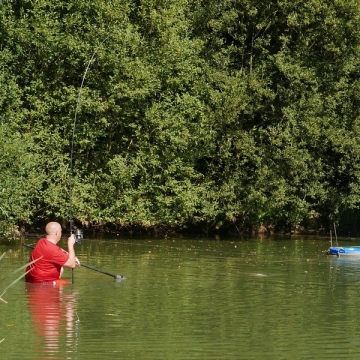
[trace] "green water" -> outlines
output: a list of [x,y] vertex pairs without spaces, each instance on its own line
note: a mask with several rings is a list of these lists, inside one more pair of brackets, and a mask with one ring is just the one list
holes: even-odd
[[[21,280],[4,295],[7,304],[0,302],[1,323],[0,330],[1,359],[195,359],[358,359],[360,355],[360,325],[358,311],[360,304],[360,259],[347,259],[323,255],[329,244],[328,239],[292,239],[275,240],[258,239],[245,241],[184,239],[151,240],[141,239],[85,240],[77,249],[77,256],[83,263],[116,275],[125,275],[126,281],[116,281],[110,276],[85,268],[76,268],[74,274],[75,283],[61,288],[28,287]],[[0,263],[2,275],[8,273],[27,262],[30,251],[19,243],[3,239],[0,243],[0,253],[6,252],[6,256]],[[65,270],[65,278],[71,279],[71,270]],[[26,243],[34,243],[34,239],[26,239]],[[0,282],[0,291],[6,284]]]

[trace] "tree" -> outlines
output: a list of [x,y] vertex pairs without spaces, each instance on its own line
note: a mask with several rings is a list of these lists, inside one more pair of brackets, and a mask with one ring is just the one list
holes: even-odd
[[[178,1],[127,0],[66,3],[60,0],[3,2],[0,8],[0,79],[7,85],[0,90],[0,100],[3,147],[12,163],[28,165],[15,166],[1,165],[8,177],[3,182],[8,199],[1,216],[12,221],[37,222],[44,218],[55,217],[65,223],[69,217],[69,186],[73,189],[72,203],[75,219],[83,224],[154,228],[184,228],[188,226],[216,229],[238,226],[244,229],[264,226],[277,229],[294,229],[316,218],[323,225],[357,209],[359,205],[359,94],[358,89],[359,5],[357,0],[322,2],[318,0],[292,1],[225,0],[221,1],[182,0]],[[10,192],[10,184],[15,182],[23,178],[18,193]],[[21,189],[30,188],[28,201],[23,202]],[[70,148],[73,148],[73,168],[69,169]]]

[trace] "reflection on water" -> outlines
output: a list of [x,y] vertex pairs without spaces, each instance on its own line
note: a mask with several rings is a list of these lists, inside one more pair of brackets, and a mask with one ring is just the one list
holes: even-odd
[[33,346],[34,356],[37,359],[66,359],[62,354],[65,345],[65,347],[69,353],[76,345],[77,338],[76,335],[78,320],[76,310],[76,292],[64,291],[64,287],[68,287],[71,285],[62,285],[26,283],[26,294],[28,301],[28,308],[30,312],[35,333],[38,335],[35,339]]
[[[360,355],[360,323],[358,319],[360,292],[360,259],[328,256],[323,253],[329,247],[329,242],[314,239],[276,240],[256,239],[248,241],[219,241],[203,239],[168,239],[164,240],[138,239],[119,241],[115,239],[110,241],[100,240],[86,241],[76,250],[80,261],[98,269],[127,276],[125,281],[117,282],[108,276],[82,267],[75,270],[75,284],[61,288],[45,287],[32,288],[19,283],[6,294],[12,313],[2,313],[3,327],[6,331],[1,347],[8,359],[82,359],[86,360],[111,359],[171,359],[198,359],[358,359]],[[27,261],[29,252],[19,246],[8,258],[12,269]],[[24,330],[28,336],[25,348],[21,334]],[[70,279],[71,273],[65,271],[64,278]]]

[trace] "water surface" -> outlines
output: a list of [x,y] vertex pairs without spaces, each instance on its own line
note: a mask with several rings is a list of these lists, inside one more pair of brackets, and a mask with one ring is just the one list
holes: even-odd
[[[83,263],[115,275],[125,275],[126,281],[115,281],[111,276],[81,267],[74,270],[74,284],[60,288],[28,286],[21,280],[4,295],[7,304],[0,302],[1,322],[0,332],[1,350],[4,359],[240,359],[357,359],[360,355],[360,324],[358,320],[360,268],[360,259],[337,258],[323,254],[330,244],[327,239],[298,238],[273,240],[265,239],[223,241],[212,239],[106,239],[85,240],[76,248],[78,257]],[[27,262],[30,251],[18,242],[3,239],[0,245],[0,253],[6,252],[6,256],[1,262],[1,273],[6,274]],[[71,270],[66,269],[64,277],[71,280]],[[26,239],[25,243],[34,243],[36,239]],[[6,282],[0,282],[3,290]]]

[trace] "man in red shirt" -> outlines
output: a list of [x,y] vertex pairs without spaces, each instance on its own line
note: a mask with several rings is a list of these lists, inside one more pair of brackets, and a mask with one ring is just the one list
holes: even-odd
[[74,243],[75,245],[75,236],[72,234],[68,239],[68,253],[56,245],[61,240],[62,230],[60,223],[54,222],[49,222],[46,226],[45,230],[46,232],[46,237],[40,238],[30,256],[30,261],[38,260],[27,267],[26,272],[29,271],[25,277],[27,282],[33,283],[54,282],[58,281],[62,275],[63,267],[74,268],[75,266],[80,264],[75,256]]

